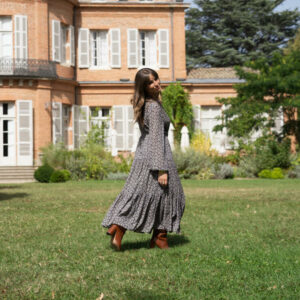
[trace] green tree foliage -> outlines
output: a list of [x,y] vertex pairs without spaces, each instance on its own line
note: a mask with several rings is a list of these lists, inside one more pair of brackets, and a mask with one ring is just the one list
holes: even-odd
[[300,51],[300,28],[299,28],[294,38],[294,39],[289,41],[288,46],[285,50],[284,48],[284,53],[287,54],[288,54],[292,51]]
[[294,37],[300,17],[299,10],[288,10],[279,12],[275,12],[275,8],[285,0],[196,0],[194,2],[200,8],[191,8],[187,11],[186,18],[186,22],[187,28],[186,33],[187,67],[201,66],[224,67],[237,65],[241,65],[248,60],[255,60],[262,57],[268,57],[280,47],[284,46],[290,38]]
[[189,99],[189,95],[184,89],[180,83],[171,84],[163,90],[162,94],[163,102],[163,106],[169,117],[174,127],[174,141],[180,144],[181,134],[181,129],[185,124],[188,128],[189,134],[190,139],[193,135],[193,114],[192,105]]
[[[240,138],[250,138],[255,131],[260,130],[277,137],[280,140],[290,135],[295,135],[298,143],[300,142],[300,120],[295,117],[295,113],[300,107],[300,51],[293,51],[287,55],[283,55],[279,52],[274,55],[270,64],[265,58],[245,64],[249,68],[235,67],[240,79],[246,80],[244,82],[234,86],[237,93],[236,97],[217,99],[220,103],[225,105],[222,118],[222,124],[215,126],[214,131],[222,130],[226,126],[228,135]],[[284,113],[286,119],[284,125],[278,133],[272,131],[281,109]]]

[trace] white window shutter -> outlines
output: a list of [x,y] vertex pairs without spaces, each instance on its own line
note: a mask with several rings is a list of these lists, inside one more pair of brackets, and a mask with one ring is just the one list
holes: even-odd
[[79,67],[82,68],[89,68],[89,29],[84,28],[80,28],[79,31],[79,39],[78,37],[79,45]]
[[79,146],[81,146],[84,142],[87,136],[89,129],[89,117],[90,113],[89,106],[80,106],[79,121]]
[[148,60],[149,62],[149,66],[155,68],[157,67],[157,55],[156,36],[155,32],[149,32],[148,35],[148,47],[146,47],[150,50],[148,52],[149,56]]
[[137,68],[138,66],[138,30],[136,29],[128,29],[127,32],[127,41],[128,63],[128,68]]
[[109,66],[109,55],[108,38],[108,33],[107,31],[103,31],[100,36],[101,38],[101,46],[99,47],[100,51],[99,50],[101,57],[101,66],[105,68]]
[[159,67],[162,68],[169,68],[169,30],[167,29],[159,29],[158,32],[159,51]]
[[61,29],[60,22],[56,20],[52,20],[52,60],[58,62],[60,62],[61,58],[60,56],[61,46]]
[[125,133],[126,131],[125,126],[126,128],[125,111],[124,106],[122,106],[116,105],[118,106],[113,106],[113,126],[117,133],[116,136],[116,146],[117,150],[125,150],[126,148],[125,141],[126,137]]
[[75,66],[75,39],[74,26],[70,25],[69,27],[70,39],[70,58],[71,66]]
[[79,147],[79,120],[80,110],[80,106],[77,105],[73,105],[72,108],[72,124],[73,142],[73,149],[78,149]]
[[114,68],[120,68],[121,66],[121,50],[120,33],[120,29],[118,28],[113,28],[112,30],[111,28],[109,32],[110,36],[110,59],[111,67]]
[[52,102],[52,131],[53,135],[52,140],[53,140],[53,144],[55,144],[59,143],[63,141],[63,127],[62,108],[62,103],[56,102]]
[[195,130],[200,130],[201,126],[200,128],[200,114],[201,106],[198,104],[194,105],[193,106],[193,110],[194,122],[194,126]]
[[126,146],[126,150],[131,150],[133,146],[134,125],[134,113],[132,105],[127,105],[129,106],[125,106],[126,114],[126,135],[126,139],[127,145],[124,146]]
[[17,129],[18,135],[17,134],[18,143],[18,148],[17,157],[19,166],[33,166],[33,121],[32,104],[32,100],[16,100],[17,108]]
[[28,58],[27,41],[27,16],[25,15],[15,15],[15,58],[20,59],[26,59]]

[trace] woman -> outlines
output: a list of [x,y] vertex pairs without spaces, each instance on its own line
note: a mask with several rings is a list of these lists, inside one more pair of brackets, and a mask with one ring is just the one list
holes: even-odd
[[158,75],[153,69],[145,68],[138,71],[135,78],[135,88],[134,95],[131,101],[133,106],[135,119],[138,123],[141,133],[130,172],[128,176],[125,184],[121,192],[114,201],[102,222],[102,226],[109,228],[106,234],[111,235],[111,245],[117,250],[121,250],[121,242],[126,230],[143,233],[150,233],[153,229],[153,234],[150,243],[151,248],[157,246],[162,249],[168,249],[167,236],[167,232],[171,232],[180,233],[180,221],[184,211],[185,205],[185,198],[183,190],[172,155],[172,153],[168,139],[168,132],[170,120],[163,108],[160,98],[161,89]]

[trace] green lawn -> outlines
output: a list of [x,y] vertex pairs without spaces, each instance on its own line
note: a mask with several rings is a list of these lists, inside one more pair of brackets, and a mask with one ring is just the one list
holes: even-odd
[[0,185],[0,299],[97,299],[103,293],[105,299],[151,300],[158,299],[196,299],[300,299],[300,180],[260,180],[238,180],[182,181],[186,197],[186,208],[182,223],[182,235],[169,234],[170,250],[148,249],[150,235],[127,232],[123,240],[124,252],[114,252],[109,245],[109,238],[100,224],[105,213],[124,185],[124,181],[107,181],[71,182],[60,184],[45,184],[33,183],[18,185]]

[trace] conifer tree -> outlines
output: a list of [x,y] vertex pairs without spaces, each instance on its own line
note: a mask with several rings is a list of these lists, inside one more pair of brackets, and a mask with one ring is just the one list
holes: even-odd
[[269,59],[275,51],[287,44],[288,40],[294,36],[299,24],[300,14],[298,10],[288,10],[279,12],[274,10],[285,0],[196,0],[194,1],[198,8],[191,8],[187,11],[186,18],[186,29],[187,67],[203,66],[220,67],[225,67],[237,65],[241,65],[248,60],[255,60],[262,57]]

